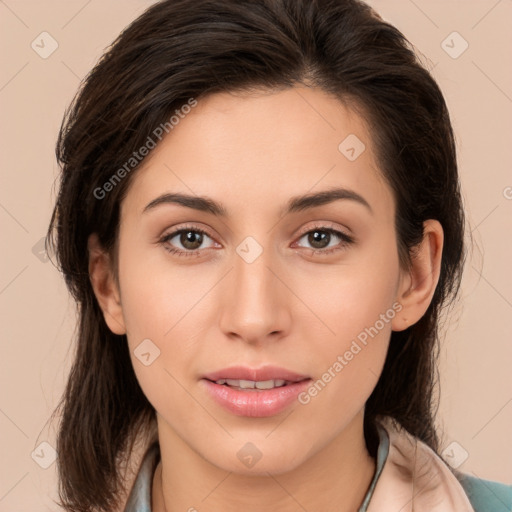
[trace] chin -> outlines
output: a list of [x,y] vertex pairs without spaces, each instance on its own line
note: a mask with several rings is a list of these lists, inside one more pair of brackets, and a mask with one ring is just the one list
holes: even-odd
[[268,473],[277,475],[292,471],[298,467],[306,458],[306,453],[302,457],[298,457],[297,450],[292,447],[286,447],[281,444],[280,449],[277,449],[267,442],[255,443],[248,441],[243,443],[235,442],[236,446],[235,451],[230,447],[219,453],[212,454],[213,456],[206,458],[214,465],[226,471],[232,472],[236,474],[250,476],[268,476]]

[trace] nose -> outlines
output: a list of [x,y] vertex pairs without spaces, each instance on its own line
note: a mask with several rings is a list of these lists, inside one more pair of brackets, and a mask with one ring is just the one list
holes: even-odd
[[264,249],[253,261],[242,253],[234,252],[233,267],[227,278],[228,281],[223,289],[223,294],[220,315],[220,328],[227,337],[242,340],[250,344],[261,344],[267,341],[274,341],[287,335],[289,331],[291,322],[290,306],[291,298],[291,292],[285,285],[286,280],[281,266],[273,256],[271,250]]

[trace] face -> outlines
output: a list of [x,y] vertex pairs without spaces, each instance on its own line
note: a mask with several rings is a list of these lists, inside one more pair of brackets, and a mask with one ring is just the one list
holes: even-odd
[[[219,468],[237,472],[249,471],[240,461],[240,450],[250,452],[250,441],[263,456],[253,471],[278,473],[295,468],[334,443],[359,418],[383,368],[391,331],[401,309],[397,301],[402,281],[394,224],[395,208],[392,192],[378,169],[371,134],[358,114],[319,89],[299,88],[256,94],[216,94],[201,100],[159,144],[143,167],[136,172],[122,205],[118,250],[118,273],[121,315],[119,319],[127,336],[134,369],[142,389],[158,413],[160,434],[175,438]],[[205,379],[220,380],[232,366],[247,368],[244,380],[287,380],[285,387],[267,391],[252,390],[240,391]],[[197,209],[191,199],[186,205],[172,201],[171,193],[214,201],[220,211]],[[340,192],[331,198],[296,199],[336,189]],[[273,373],[250,373],[270,366],[281,368]]]

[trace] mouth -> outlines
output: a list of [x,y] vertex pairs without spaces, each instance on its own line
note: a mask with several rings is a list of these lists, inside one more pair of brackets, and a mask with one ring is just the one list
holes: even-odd
[[232,367],[217,371],[204,376],[201,380],[208,395],[215,403],[234,415],[257,418],[273,416],[290,407],[297,399],[299,394],[305,391],[312,381],[310,377],[281,368],[268,366],[260,369],[252,369],[245,367]]
[[259,368],[252,368],[244,366],[237,366],[229,367],[203,375],[203,378],[222,385],[230,385],[244,388],[245,389],[268,389],[268,387],[279,387],[284,385],[301,381],[310,378],[310,376],[298,373],[288,369],[270,365],[267,365]]
[[237,379],[220,379],[213,381],[206,379],[218,385],[226,386],[239,391],[260,391],[273,389],[288,386],[300,381],[289,381],[282,379],[273,379],[262,381],[257,381]]

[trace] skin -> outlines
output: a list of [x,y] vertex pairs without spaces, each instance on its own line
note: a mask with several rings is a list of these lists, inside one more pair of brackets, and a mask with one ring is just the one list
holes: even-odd
[[[394,223],[395,207],[392,192],[379,171],[369,130],[357,113],[317,88],[295,87],[283,91],[247,94],[215,94],[202,100],[157,147],[134,176],[122,205],[118,248],[118,275],[114,272],[111,257],[101,248],[94,233],[89,240],[91,282],[109,327],[114,333],[127,335],[133,366],[143,391],[156,410],[162,459],[156,470],[152,490],[152,505],[154,512],[195,510],[222,511],[300,510],[353,511],[360,506],[375,471],[375,462],[367,451],[363,434],[364,406],[381,373],[392,330],[400,331],[420,319],[429,305],[438,280],[443,238],[442,228],[436,220],[425,221],[425,237],[408,271],[400,268]],[[224,410],[207,395],[200,379],[205,373],[238,364],[259,367],[268,362],[319,379],[350,346],[353,340],[397,302],[401,308],[368,343],[307,405],[296,403],[282,413],[266,418],[238,417]],[[291,197],[335,187],[349,188],[364,197],[372,209],[347,198],[283,216],[279,213]],[[224,218],[175,204],[162,204],[144,213],[145,206],[161,194],[172,192],[207,196],[224,204],[229,216]],[[345,245],[333,234],[326,248],[305,234],[323,225],[350,234],[355,242]],[[161,243],[162,236],[192,225],[208,232],[195,246],[181,244],[179,236]],[[355,161],[349,161],[337,148],[348,134],[355,134],[367,147]],[[161,350],[159,358],[145,367],[132,352],[147,337]],[[264,251],[250,264],[235,251],[248,235],[254,238]],[[245,467],[236,455],[246,442],[254,443],[263,456],[252,468]],[[199,255],[182,257],[167,252],[165,246],[190,251],[198,247]],[[334,247],[341,249],[328,255],[320,253]]]

